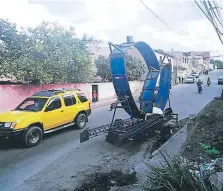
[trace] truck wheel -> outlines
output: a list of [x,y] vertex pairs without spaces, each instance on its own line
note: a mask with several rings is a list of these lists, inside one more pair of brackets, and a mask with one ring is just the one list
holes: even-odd
[[79,114],[78,115],[76,118],[75,122],[76,126],[78,129],[82,129],[85,128],[87,121],[87,116],[85,114],[81,113]]
[[24,137],[24,142],[26,147],[33,147],[39,144],[40,141],[42,137],[42,131],[40,127],[36,126],[32,126],[25,132]]

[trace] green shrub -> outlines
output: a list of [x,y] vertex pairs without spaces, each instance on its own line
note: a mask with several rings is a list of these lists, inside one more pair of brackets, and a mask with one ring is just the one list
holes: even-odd
[[148,166],[149,168],[148,176],[147,180],[144,185],[144,190],[147,191],[211,191],[211,189],[206,187],[205,183],[202,180],[198,175],[192,172],[189,171],[190,167],[187,163],[186,161],[184,165],[183,162],[180,157],[176,157],[171,161],[170,157],[167,154],[167,158],[164,154],[161,153],[164,159],[164,163],[159,166],[153,167],[155,166]]

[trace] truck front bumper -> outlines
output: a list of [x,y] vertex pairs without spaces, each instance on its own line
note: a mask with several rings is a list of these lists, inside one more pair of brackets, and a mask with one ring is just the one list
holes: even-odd
[[2,137],[6,137],[19,136],[23,134],[24,130],[25,129],[19,129],[17,130],[0,130],[0,139]]

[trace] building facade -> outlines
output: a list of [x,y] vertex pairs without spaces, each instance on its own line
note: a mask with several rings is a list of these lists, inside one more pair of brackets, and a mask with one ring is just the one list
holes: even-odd
[[171,54],[173,55],[174,59],[174,77],[175,84],[179,83],[181,82],[183,78],[185,78],[189,75],[191,74],[192,70],[192,64],[189,59],[189,55],[188,53],[172,51]]
[[191,60],[193,66],[195,70],[198,69],[199,71],[203,71],[209,69],[210,59],[210,52],[189,52],[189,53]]

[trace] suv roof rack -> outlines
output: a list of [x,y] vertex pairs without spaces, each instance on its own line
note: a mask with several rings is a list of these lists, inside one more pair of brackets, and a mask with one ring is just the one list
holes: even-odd
[[50,97],[54,95],[56,95],[60,93],[64,93],[66,91],[75,91],[73,90],[81,91],[80,89],[76,89],[70,88],[71,89],[67,88],[63,88],[61,89],[56,89],[42,90],[37,92],[32,95],[33,96],[39,96]]
[[72,91],[76,90],[77,91],[82,91],[80,89],[74,88],[64,88],[61,90],[68,91]]

